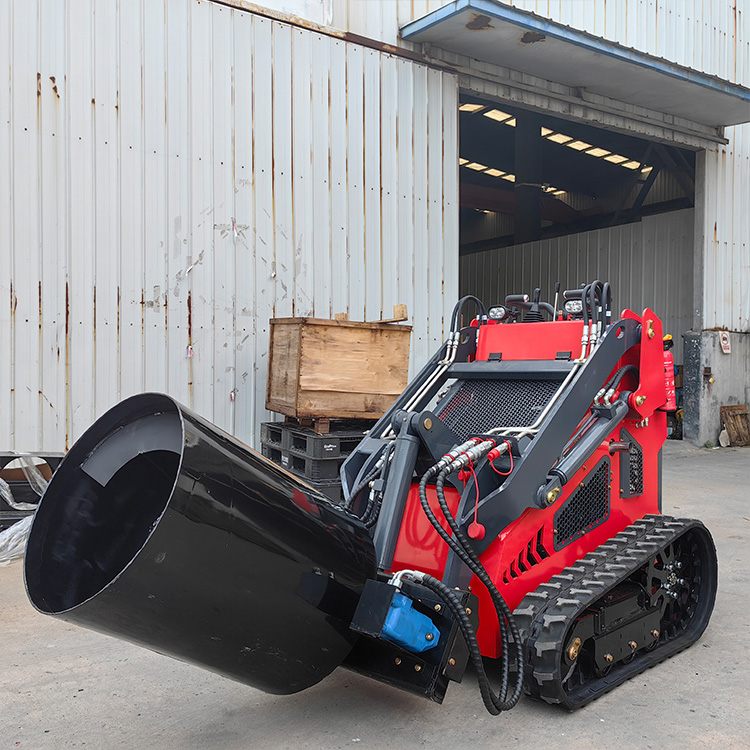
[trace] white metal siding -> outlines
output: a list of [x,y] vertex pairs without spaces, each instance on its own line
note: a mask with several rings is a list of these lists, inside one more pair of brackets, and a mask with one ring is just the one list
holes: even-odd
[[750,124],[726,129],[730,144],[709,150],[705,153],[705,200],[701,206],[703,231],[703,276],[702,329],[725,328],[733,331],[750,333]]
[[191,0],[143,1],[85,0],[74,5],[53,0],[0,0],[0,69],[0,444],[20,450],[62,450],[108,407],[127,395],[147,389],[165,391],[245,441],[253,441],[264,412],[269,317],[348,314],[355,320],[389,317],[393,304],[406,303],[413,318],[412,363],[421,364],[442,340],[444,323],[457,293],[457,87],[455,77],[375,50],[215,4]]
[[532,293],[535,287],[542,288],[542,298],[552,303],[555,283],[560,281],[564,290],[598,278],[612,283],[615,314],[627,307],[639,313],[648,305],[662,318],[665,333],[672,333],[676,343],[674,353],[676,362],[682,362],[681,336],[692,325],[693,273],[693,208],[645,218],[639,222],[464,256],[460,261],[461,294],[474,294],[489,304],[500,304],[508,293]]

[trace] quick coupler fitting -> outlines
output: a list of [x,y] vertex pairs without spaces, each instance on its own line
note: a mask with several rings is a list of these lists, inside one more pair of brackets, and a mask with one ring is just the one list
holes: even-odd
[[443,456],[436,464],[436,468],[440,471],[448,467],[462,454],[474,446],[482,442],[481,438],[471,438],[471,439],[453,449]]

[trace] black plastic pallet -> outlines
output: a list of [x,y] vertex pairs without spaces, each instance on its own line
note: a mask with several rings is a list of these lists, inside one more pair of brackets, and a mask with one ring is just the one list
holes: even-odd
[[308,484],[309,484],[337,504],[342,504],[344,499],[343,496],[343,489],[340,481],[336,480],[319,481],[307,480]]
[[311,430],[292,423],[276,422],[261,423],[261,441],[268,444],[274,444],[285,450],[292,450],[299,454],[312,458],[321,459],[345,457],[355,449],[360,442],[371,425],[363,422],[349,422],[338,420],[332,422],[331,432],[321,435]]
[[285,443],[285,437],[288,432],[284,429],[286,424],[279,422],[266,422],[261,424],[261,444],[274,445],[285,448],[289,447]]
[[261,441],[263,455],[283,467],[308,480],[328,480],[338,478],[340,469],[346,457],[332,458],[312,458],[293,450],[286,450],[278,444]]

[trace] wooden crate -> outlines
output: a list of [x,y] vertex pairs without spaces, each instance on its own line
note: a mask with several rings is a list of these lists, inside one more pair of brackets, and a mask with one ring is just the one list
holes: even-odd
[[743,446],[750,445],[750,422],[747,405],[742,403],[742,405],[720,406],[720,416],[723,427],[727,430],[728,435],[731,446]]
[[380,417],[404,389],[407,383],[411,326],[305,318],[271,319],[269,364],[266,409],[299,418],[317,418],[321,417],[371,419]]

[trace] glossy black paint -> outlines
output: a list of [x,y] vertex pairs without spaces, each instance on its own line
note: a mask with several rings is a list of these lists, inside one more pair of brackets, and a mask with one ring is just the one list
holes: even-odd
[[31,529],[25,560],[27,595],[38,611],[137,643],[276,694],[294,693],[320,681],[346,658],[358,636],[348,627],[365,581],[376,575],[373,544],[362,524],[315,490],[163,394],[142,394],[123,401],[100,418],[71,449],[45,491]]

